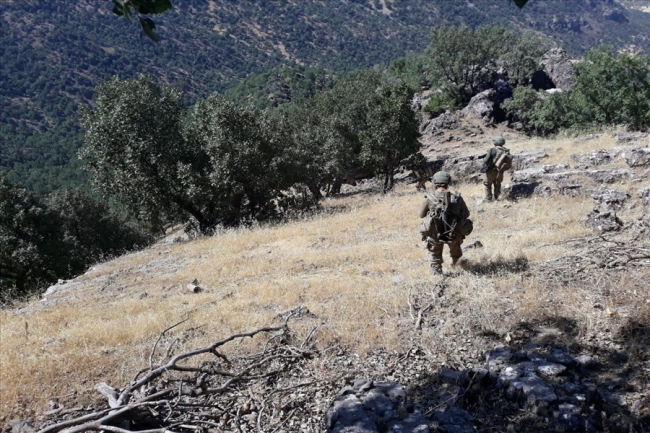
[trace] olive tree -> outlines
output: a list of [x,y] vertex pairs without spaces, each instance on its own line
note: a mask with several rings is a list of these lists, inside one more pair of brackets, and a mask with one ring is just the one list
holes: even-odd
[[55,282],[57,277],[66,273],[65,250],[58,217],[50,211],[26,189],[7,183],[0,171],[0,287],[3,293],[14,288],[20,293],[30,288],[46,283]]
[[136,80],[123,80],[113,78],[97,87],[93,109],[85,109],[81,115],[81,123],[85,130],[85,144],[80,151],[80,158],[84,160],[92,182],[99,190],[125,204],[134,214],[156,226],[160,225],[163,217],[177,219],[191,215],[205,231],[216,223],[214,217],[200,202],[206,198],[204,188],[208,174],[210,160],[204,149],[189,145],[183,133],[183,121],[187,112],[181,92],[170,87],[157,85],[149,76],[141,75]]
[[407,85],[399,81],[395,81],[382,84],[365,98],[367,106],[365,128],[360,131],[360,140],[362,144],[360,159],[362,164],[383,175],[383,192],[392,189],[394,182],[394,174],[399,165],[401,160],[418,151],[420,147],[419,139],[419,122],[411,106],[412,95]]

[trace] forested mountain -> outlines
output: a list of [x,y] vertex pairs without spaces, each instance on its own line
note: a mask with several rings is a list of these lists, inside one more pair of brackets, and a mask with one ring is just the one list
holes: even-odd
[[59,1],[31,0],[5,1],[0,3],[0,169],[6,172],[9,181],[22,183],[41,194],[65,186],[85,184],[75,152],[83,144],[77,118],[78,106],[91,103],[94,87],[114,75],[130,79],[143,72],[183,90],[188,103],[216,91],[221,92],[256,74],[262,74],[274,68],[296,67],[284,78],[276,72],[250,81],[251,93],[245,85],[232,90],[230,94],[238,98],[266,96],[285,98],[293,92],[305,96],[329,83],[330,75],[322,70],[341,71],[383,65],[410,52],[419,54],[428,43],[427,35],[431,27],[446,23],[473,26],[492,23],[520,30],[531,29],[564,46],[575,56],[604,42],[632,52],[650,52],[650,14],[644,1],[630,0],[622,4],[612,0],[532,0],[521,11],[508,0],[347,0],[335,1],[175,0],[173,10],[156,17],[159,44],[139,37],[139,24],[112,15],[112,2],[97,0]]

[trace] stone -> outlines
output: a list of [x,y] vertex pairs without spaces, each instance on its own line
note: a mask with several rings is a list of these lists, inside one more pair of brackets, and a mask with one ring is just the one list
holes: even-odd
[[621,190],[606,189],[604,190],[600,190],[593,193],[592,197],[601,208],[609,210],[621,210],[629,197],[630,197],[625,191]]
[[[416,412],[407,415],[404,419],[398,420],[392,420],[387,423],[387,433],[429,433],[428,421],[420,412]],[[378,430],[379,432],[383,430]]]
[[[543,190],[538,182],[533,182],[531,183],[525,183],[507,184],[502,187],[502,196],[507,199],[516,200],[522,198],[527,198],[537,193],[541,196],[547,192],[542,192]],[[550,186],[549,191],[550,193]]]
[[614,183],[614,182],[626,179],[631,179],[635,173],[631,170],[627,169],[622,169],[614,169],[592,170],[587,170],[583,172],[596,181],[602,183]]
[[555,348],[547,358],[548,361],[559,364],[569,367],[575,366],[577,363],[575,359],[571,356],[563,351]]
[[638,191],[638,197],[641,199],[643,204],[647,206],[648,205],[650,205],[650,187],[645,187],[647,188],[643,188]]
[[616,135],[618,143],[619,142],[629,142],[640,141],[645,139],[649,136],[648,135],[647,133],[637,132],[623,132],[625,133],[620,133]]
[[570,91],[575,86],[576,80],[576,73],[572,62],[567,53],[561,48],[553,48],[544,54],[540,63],[542,64],[546,73],[553,84],[553,87],[566,91]]
[[441,382],[450,384],[455,385],[459,383],[459,380],[461,376],[460,372],[444,368],[440,371],[440,372],[438,376],[441,381]]
[[449,433],[474,433],[475,431],[474,426],[475,420],[468,412],[453,405],[447,405],[446,407],[438,409],[434,412],[432,418],[438,425],[437,431]]
[[575,358],[579,366],[584,368],[591,369],[596,367],[597,363],[591,356],[584,354]]
[[548,377],[553,377],[558,376],[564,373],[567,369],[567,367],[563,365],[545,361],[537,364],[537,371],[541,374]]
[[11,426],[11,433],[33,433],[35,430],[27,420],[21,419],[18,419],[9,421],[9,425]]
[[488,351],[485,355],[488,368],[490,373],[496,373],[500,372],[502,368],[508,364],[512,358],[513,354],[507,347],[503,346],[497,346],[492,350]]
[[495,106],[495,100],[497,92],[493,89],[488,89],[472,97],[467,106],[460,111],[460,117],[482,119],[487,124],[493,123]]
[[622,154],[623,158],[630,167],[650,166],[650,147],[646,147],[642,148],[637,148],[626,151]]
[[533,165],[538,164],[540,160],[548,156],[546,152],[542,150],[532,150],[528,151],[525,151],[512,154],[513,160],[513,166],[520,170],[521,169],[528,168]]
[[585,154],[579,154],[570,156],[573,161],[579,164],[594,165],[594,166],[610,164],[615,161],[615,155],[607,150],[602,149],[596,151]]
[[621,220],[616,215],[615,211],[594,209],[593,211],[588,214],[586,222],[588,226],[593,228],[601,232],[608,232],[620,230],[623,224]]
[[526,398],[529,405],[535,405],[541,402],[551,403],[556,401],[557,397],[552,386],[534,374],[529,376],[520,377],[512,381],[511,387],[521,391],[524,397]]

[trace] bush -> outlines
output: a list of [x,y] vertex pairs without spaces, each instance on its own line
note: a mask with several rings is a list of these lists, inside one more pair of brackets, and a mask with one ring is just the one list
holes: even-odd
[[578,74],[575,87],[571,91],[550,95],[545,92],[537,92],[529,88],[516,88],[514,94],[514,98],[504,104],[504,108],[513,116],[520,120],[527,131],[542,135],[554,133],[562,129],[602,126],[625,125],[632,129],[641,130],[650,128],[650,61],[648,57],[614,53],[608,46],[589,51],[584,61],[576,65]]

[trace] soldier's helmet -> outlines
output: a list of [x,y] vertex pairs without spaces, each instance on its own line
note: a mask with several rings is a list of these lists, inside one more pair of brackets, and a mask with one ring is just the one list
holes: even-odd
[[505,140],[503,136],[498,136],[493,138],[493,144],[497,146],[501,146],[505,145]]
[[447,172],[443,171],[439,171],[434,174],[434,175],[432,180],[435,185],[443,184],[448,185],[451,183],[451,177]]

